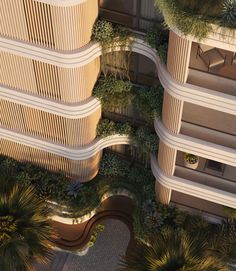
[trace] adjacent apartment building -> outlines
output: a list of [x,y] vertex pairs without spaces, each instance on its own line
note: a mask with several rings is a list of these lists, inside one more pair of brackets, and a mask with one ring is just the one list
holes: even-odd
[[[92,27],[98,17],[127,26],[140,35],[133,43],[132,54],[131,80],[137,84],[151,84],[158,78],[165,90],[164,95],[162,118],[154,121],[155,130],[159,139],[158,155],[151,154],[151,164],[153,173],[156,178],[156,195],[160,201],[167,204],[171,202],[186,208],[199,209],[207,213],[209,217],[224,216],[223,206],[236,208],[236,40],[233,36],[225,36],[217,29],[201,42],[190,36],[184,36],[176,29],[169,30],[169,39],[167,64],[163,63],[154,50],[142,40],[142,32],[162,20],[162,16],[155,11],[153,0],[68,0],[1,0],[0,51],[1,135],[1,154],[20,160],[33,162],[55,171],[62,170],[68,175],[83,182],[91,180],[99,171],[99,164],[104,148],[129,144],[129,138],[117,135],[103,139],[96,138],[96,128],[102,113],[101,103],[91,95],[100,73],[100,58],[102,50],[99,44],[91,41]],[[195,166],[185,164],[187,154],[196,157]]]

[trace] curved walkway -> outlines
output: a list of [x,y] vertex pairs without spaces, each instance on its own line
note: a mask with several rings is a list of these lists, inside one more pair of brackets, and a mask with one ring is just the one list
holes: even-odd
[[[126,253],[127,247],[133,245],[134,239],[133,240],[132,217],[132,213],[134,209],[134,202],[130,198],[123,196],[114,196],[103,201],[100,212],[99,212],[87,222],[79,224],[68,225],[53,221],[52,224],[58,233],[59,238],[53,241],[53,245],[66,250],[68,252],[59,251],[55,251],[51,262],[47,265],[37,265],[36,268],[39,271],[113,271],[117,270],[120,257]],[[95,227],[98,223],[102,223],[105,227],[103,232],[99,232],[94,246],[90,248],[86,255],[80,256],[76,255],[76,250],[83,247],[88,242]],[[72,250],[71,254],[68,250]]]
[[46,266],[41,266],[36,270],[41,271],[114,271],[118,270],[120,257],[125,255],[128,244],[130,237],[130,232],[127,226],[122,222],[116,219],[107,219],[102,222],[105,227],[104,231],[98,234],[97,239],[93,247],[90,248],[86,255],[80,256],[71,253],[63,252],[56,252],[51,263]]
[[75,250],[83,247],[88,242],[93,231],[98,223],[102,223],[103,219],[117,219],[122,221],[129,229],[131,233],[131,241],[133,241],[132,215],[134,208],[134,204],[133,200],[125,196],[113,196],[103,201],[99,212],[95,215],[89,220],[83,223],[71,225],[69,225],[54,221],[52,221],[52,225],[58,233],[59,237],[55,240],[52,240],[54,246],[69,250]]

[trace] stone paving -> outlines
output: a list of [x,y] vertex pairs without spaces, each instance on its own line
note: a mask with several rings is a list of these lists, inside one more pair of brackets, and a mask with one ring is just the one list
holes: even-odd
[[119,220],[113,219],[106,219],[102,223],[105,227],[104,231],[98,234],[97,239],[93,247],[90,248],[86,255],[82,256],[78,256],[74,254],[63,252],[56,252],[54,258],[49,266],[45,267],[41,267],[36,270],[41,271],[105,271],[115,271],[119,270],[118,265],[119,260],[121,255],[125,254],[130,238],[130,232],[128,228],[124,223]]

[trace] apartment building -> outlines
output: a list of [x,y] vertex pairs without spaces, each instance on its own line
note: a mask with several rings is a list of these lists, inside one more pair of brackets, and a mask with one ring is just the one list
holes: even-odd
[[[101,103],[91,95],[100,73],[100,58],[102,50],[99,44],[91,41],[92,28],[98,16],[107,20],[127,26],[139,34],[133,45],[130,76],[133,83],[152,85],[158,77],[165,90],[164,97],[162,119],[156,119],[154,123],[155,129],[160,140],[158,155],[152,155],[151,162],[153,174],[156,178],[156,196],[162,202],[168,204],[172,202],[187,208],[199,209],[213,216],[224,216],[222,205],[236,208],[236,185],[235,181],[236,171],[236,56],[236,42],[233,36],[223,37],[218,28],[201,42],[190,36],[184,36],[176,29],[170,29],[167,65],[161,62],[155,51],[142,40],[140,33],[162,20],[162,16],[155,10],[153,0],[144,1],[140,0],[67,0],[2,0],[1,5],[1,22],[0,27],[1,79],[0,83],[1,103],[1,154],[20,160],[33,162],[55,171],[64,171],[70,176],[83,182],[89,181],[97,174],[102,153],[105,148],[115,146],[116,150],[130,143],[128,137],[117,135],[103,139],[96,138],[96,128],[102,114]],[[192,154],[198,157],[198,165],[194,170],[184,165],[184,153]]]

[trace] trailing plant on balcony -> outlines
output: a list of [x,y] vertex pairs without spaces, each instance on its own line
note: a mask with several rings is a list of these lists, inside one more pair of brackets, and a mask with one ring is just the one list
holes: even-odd
[[161,60],[166,63],[167,59],[168,41],[168,36],[166,32],[167,31],[162,30],[157,27],[153,27],[148,30],[145,37],[145,41],[153,48],[156,49]]
[[115,134],[124,135],[132,135],[133,133],[133,129],[130,125],[129,123],[122,123],[116,122],[106,119],[101,119],[97,127],[97,135],[103,137],[105,137],[110,136]]
[[97,41],[101,43],[103,47],[103,44],[106,45],[110,42],[112,42],[112,40],[114,37],[114,31],[112,23],[109,22],[104,20],[98,20],[94,25],[92,31],[92,38]]
[[135,132],[133,139],[136,146],[137,144],[138,149],[144,153],[148,155],[152,152],[155,152],[158,148],[158,139],[156,134],[151,132],[149,128],[147,127],[139,127]]
[[192,35],[200,40],[206,38],[208,34],[212,31],[212,24],[221,25],[226,26],[224,27],[235,29],[234,17],[235,9],[233,8],[234,0],[230,1],[214,0],[204,1],[206,0],[192,0],[188,1],[184,0],[155,0],[156,7],[163,13],[165,20],[167,26],[174,29],[177,28],[185,35]]
[[144,87],[136,88],[135,91],[135,96],[133,100],[133,103],[135,107],[149,123],[152,123],[155,118],[161,116],[163,100],[163,96],[164,90],[162,86],[160,85],[155,85],[157,86],[149,87]]
[[152,152],[156,151],[158,148],[158,139],[156,134],[151,132],[149,128],[147,127],[140,127],[135,130],[129,123],[122,123],[116,122],[106,119],[102,119],[99,123],[97,127],[97,135],[103,137],[105,137],[116,134],[124,135],[128,135],[132,138],[133,142],[137,147],[139,151],[144,153],[148,155]]
[[111,23],[104,20],[98,20],[94,25],[92,32],[92,39],[97,41],[101,44],[103,52],[101,59],[101,68],[103,73],[106,77],[110,72],[117,78],[129,78],[129,66],[130,56],[132,49],[133,38],[131,32],[126,28],[122,26],[118,25],[111,24]]
[[110,75],[109,76],[99,79],[97,84],[94,89],[93,94],[95,96],[101,100],[102,106],[103,111],[111,111],[115,109],[113,108],[123,108],[127,107],[130,103],[133,97],[132,90],[132,85],[130,81],[125,81],[116,79],[114,76]]

